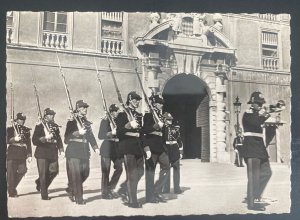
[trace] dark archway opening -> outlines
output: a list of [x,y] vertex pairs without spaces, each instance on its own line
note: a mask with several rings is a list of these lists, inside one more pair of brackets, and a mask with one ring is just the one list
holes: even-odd
[[[181,139],[182,137],[184,152],[184,158],[192,159],[195,158],[199,158],[203,159],[203,144],[205,140],[209,140],[209,130],[208,95],[205,83],[195,75],[182,73],[171,78],[165,85],[162,95],[165,101],[164,111],[170,112],[174,118],[174,122],[180,124]],[[202,123],[203,119],[199,120],[199,115],[205,117],[206,117],[205,123]],[[203,116],[198,112],[203,112],[203,110],[208,113]],[[209,152],[207,157],[209,161]],[[209,146],[206,147],[209,151]]]

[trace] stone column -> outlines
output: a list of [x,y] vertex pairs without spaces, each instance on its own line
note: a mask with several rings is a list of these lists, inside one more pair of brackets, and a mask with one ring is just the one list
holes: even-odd
[[217,141],[217,158],[218,162],[223,163],[229,163],[230,161],[230,152],[226,152],[226,104],[225,102],[226,86],[224,83],[224,79],[226,78],[227,72],[227,68],[224,68],[223,65],[219,69],[219,64],[215,73],[217,77],[216,78],[216,100],[217,104],[216,115],[216,121],[217,133],[216,137]]

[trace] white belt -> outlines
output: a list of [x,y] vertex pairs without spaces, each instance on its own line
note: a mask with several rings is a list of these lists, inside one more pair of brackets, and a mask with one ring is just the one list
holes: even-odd
[[117,142],[119,142],[119,139],[117,138],[112,138],[110,139],[103,139],[105,140]]
[[177,141],[166,141],[166,144],[177,144]]
[[259,137],[263,138],[263,134],[261,133],[250,132],[246,132],[245,131],[244,136],[252,136]]
[[88,143],[88,142],[86,139],[82,139],[72,138],[68,141],[75,142]]
[[11,146],[23,147],[27,147],[25,143],[13,143],[15,144],[11,144]]
[[238,146],[242,146],[244,144],[235,144]]
[[160,136],[162,136],[162,132],[156,131],[154,131],[148,134],[150,134]]
[[141,135],[139,133],[131,132],[125,132],[125,135],[129,136],[138,137]]

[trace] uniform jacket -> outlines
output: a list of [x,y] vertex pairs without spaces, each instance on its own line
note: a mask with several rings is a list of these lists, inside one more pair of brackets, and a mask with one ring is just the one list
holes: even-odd
[[[241,149],[241,155],[246,158],[255,158],[266,159],[269,157],[262,137],[250,136],[245,136],[244,139],[243,143],[243,147]],[[257,113],[250,111],[244,113],[242,120],[243,128],[244,128],[244,132],[252,132],[262,134],[263,132],[262,126],[268,117],[262,116],[261,116]]]
[[84,123],[87,130],[86,134],[84,135],[79,135],[78,133],[78,129],[76,120],[73,119],[67,122],[66,129],[64,137],[64,143],[68,145],[66,151],[66,157],[69,158],[89,159],[90,155],[90,150],[89,145],[92,145],[91,146],[94,150],[98,148],[98,146],[95,138],[91,128],[90,125],[92,124],[85,118],[81,118],[81,119]]
[[[144,145],[150,147],[151,152],[156,153],[160,153],[164,151],[166,151],[164,147],[164,144],[162,134],[162,129],[156,129],[153,127],[155,123],[152,113],[147,113],[144,115],[143,122],[144,120],[143,127],[143,133],[145,134],[144,139]],[[150,134],[154,132],[155,133],[156,132],[161,133],[161,136],[154,134]],[[158,116],[162,117],[162,115],[157,112],[158,114]]]
[[[176,126],[172,124],[170,125],[165,125],[163,128],[163,138],[168,150],[169,158],[170,162],[173,163],[179,159],[180,157],[180,152],[179,147],[183,147],[181,145],[182,143],[180,135],[179,126]],[[168,144],[168,142],[177,142],[174,144]]]
[[118,140],[115,136],[114,138],[110,136],[107,135],[108,132],[111,132],[111,129],[109,120],[106,118],[102,119],[101,121],[98,136],[99,139],[103,141],[100,148],[100,154],[105,157],[116,158],[118,157],[117,149],[118,141]]
[[51,142],[47,142],[43,143],[40,139],[41,137],[45,137],[45,133],[43,124],[41,123],[37,125],[36,126],[33,134],[32,139],[33,144],[37,146],[35,152],[35,157],[41,159],[58,159],[58,149],[60,152],[64,151],[63,146],[62,140],[60,134],[59,127],[56,123],[52,122],[51,123],[47,123],[52,134],[53,134],[53,138]]
[[6,137],[6,141],[8,145],[7,152],[7,158],[8,160],[15,159],[22,159],[22,160],[32,156],[32,150],[30,136],[30,128],[20,125],[15,125],[17,126],[21,136],[21,141],[17,143],[14,139],[15,135],[14,129],[13,127],[9,127],[7,128]]
[[[143,133],[142,134],[141,128],[135,129],[129,129],[125,128],[125,126],[129,121],[125,112],[121,112],[116,119],[117,129],[117,136],[119,139],[118,149],[120,154],[124,155],[125,154],[143,155],[144,154],[143,149],[142,137]],[[134,110],[130,109],[130,110],[138,123],[139,123],[140,127],[142,126],[142,114],[137,112]],[[139,133],[139,137],[130,136],[126,135],[126,132]]]

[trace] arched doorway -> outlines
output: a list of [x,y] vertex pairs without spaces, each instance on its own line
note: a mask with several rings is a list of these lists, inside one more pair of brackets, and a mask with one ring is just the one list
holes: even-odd
[[182,138],[184,150],[184,158],[198,158],[208,163],[210,155],[209,152],[210,147],[209,140],[209,98],[206,84],[198,77],[192,74],[181,73],[176,75],[166,82],[162,94],[165,100],[165,108],[164,110],[169,112],[174,116],[174,121],[180,125],[181,138]]

